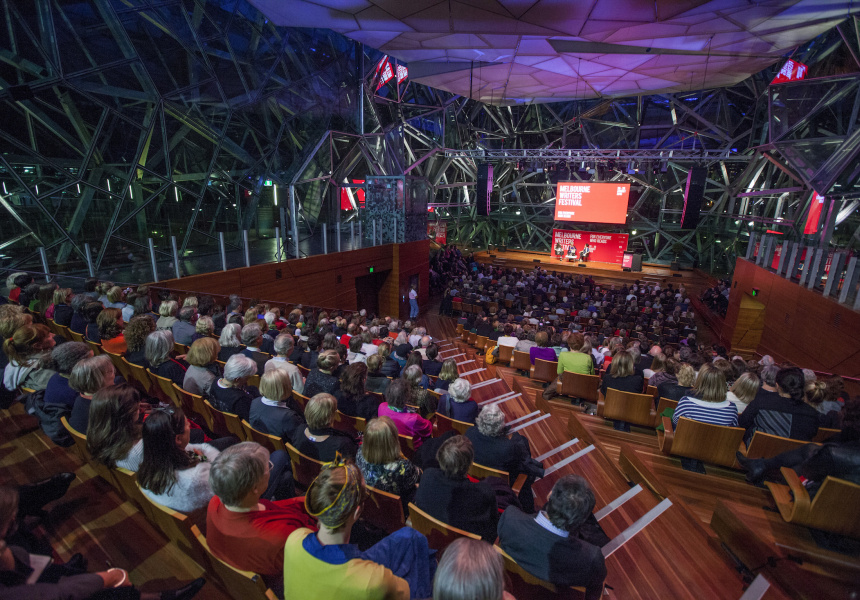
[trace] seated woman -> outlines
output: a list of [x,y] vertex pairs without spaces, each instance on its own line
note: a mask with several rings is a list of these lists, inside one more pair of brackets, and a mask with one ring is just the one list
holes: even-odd
[[391,356],[392,352],[392,345],[388,343],[384,343],[378,346],[377,354],[383,359],[380,369],[381,374],[387,377],[398,377],[402,366]]
[[385,360],[381,355],[376,354],[367,358],[366,363],[368,370],[365,386],[367,392],[383,393],[388,386],[391,380],[381,372],[381,367]]
[[123,326],[122,311],[117,308],[108,308],[101,311],[97,318],[97,324],[100,338],[103,349],[109,353],[123,355],[127,350],[127,345],[123,333]]
[[689,364],[678,364],[675,379],[663,382],[658,385],[658,398],[663,397],[672,400],[678,401],[685,396],[689,394],[695,382],[696,374],[694,368]]
[[338,378],[333,374],[340,364],[340,358],[338,354],[335,350],[324,350],[319,353],[316,361],[317,367],[311,370],[306,378],[303,395],[310,397],[319,393],[323,393],[334,394],[339,386]]
[[678,420],[683,417],[698,421],[715,425],[733,427],[737,425],[738,419],[738,412],[736,406],[731,402],[727,398],[725,377],[722,372],[711,364],[706,364],[701,367],[696,382],[689,396],[686,396],[680,400],[672,419],[673,425],[677,426]]
[[145,344],[145,357],[148,364],[148,370],[156,375],[169,379],[178,386],[183,385],[188,365],[170,356],[174,349],[174,340],[172,332],[168,330],[156,330],[147,337]]
[[364,432],[363,442],[356,457],[356,462],[368,486],[400,496],[405,507],[413,499],[422,471],[402,455],[396,424],[388,417],[379,417],[369,421]]
[[[24,312],[24,308],[18,305],[10,304],[0,304],[0,340],[6,340],[10,338],[19,327],[32,324],[32,316]],[[5,369],[9,361],[8,357],[2,350],[2,342],[0,342],[0,369]]]
[[213,407],[220,411],[238,415],[241,419],[248,420],[253,399],[259,396],[259,391],[253,386],[247,386],[248,379],[257,373],[257,363],[252,359],[240,353],[231,357],[226,363],[223,376],[212,384],[209,389],[209,397]]
[[860,486],[860,396],[846,401],[843,409],[842,432],[829,438],[822,444],[807,444],[768,459],[750,459],[738,452],[736,456],[740,464],[747,472],[747,480],[753,483],[759,483],[767,477],[779,476],[779,468],[790,467],[807,480],[805,484],[812,497],[828,476],[846,480]]
[[25,324],[15,330],[13,334],[2,343],[3,352],[9,361],[4,370],[3,379],[3,385],[8,391],[13,392],[19,387],[24,387],[36,390],[44,390],[56,371],[52,369],[50,360],[51,352],[56,343],[50,331],[45,325],[37,324]]
[[195,395],[209,396],[209,391],[212,384],[221,375],[220,368],[216,361],[220,348],[218,341],[211,337],[203,337],[193,342],[186,356],[186,360],[189,365],[184,377],[182,385],[183,389]]
[[459,378],[450,384],[448,389],[448,393],[443,395],[440,400],[436,409],[438,413],[453,419],[469,423],[474,423],[476,418],[480,411],[478,404],[470,397],[471,389],[470,383],[466,379]]
[[439,348],[435,343],[431,343],[425,350],[426,359],[423,361],[422,370],[426,375],[435,377],[439,375],[443,365],[442,361],[438,359]]
[[663,355],[662,369],[658,370],[654,370],[654,364],[652,361],[652,369],[653,373],[649,379],[648,385],[659,388],[660,385],[667,382],[677,383],[677,372],[680,367],[680,363],[673,358]]
[[402,377],[410,384],[413,404],[418,407],[418,412],[422,417],[427,418],[436,412],[437,398],[429,393],[422,383],[426,378],[418,365],[410,365],[405,370]]
[[332,428],[337,406],[337,400],[331,394],[320,393],[310,398],[303,413],[308,426],[300,428],[292,436],[292,443],[294,447],[307,456],[326,462],[334,460],[337,454],[349,458],[354,458],[357,452],[358,446],[356,440],[349,434]]
[[143,458],[143,443],[141,433],[142,417],[151,409],[150,404],[140,403],[140,393],[130,385],[124,383],[97,391],[93,396],[90,407],[87,431],[87,447],[94,460],[111,469],[118,467],[136,472]]
[[418,414],[409,412],[406,405],[412,403],[411,387],[405,379],[398,379],[391,382],[385,392],[385,402],[379,405],[378,416],[388,416],[394,421],[400,435],[408,436],[413,438],[413,446],[417,449],[432,433],[432,423]]
[[440,393],[448,390],[450,383],[458,378],[458,373],[457,364],[455,359],[446,359],[443,363],[435,384],[435,391]]
[[200,316],[195,323],[195,332],[191,337],[191,341],[192,343],[199,339],[208,338],[215,339],[211,337],[214,331],[214,323],[211,317],[207,316]]
[[127,350],[124,357],[128,362],[146,368],[149,364],[146,359],[145,352],[146,338],[155,331],[155,321],[150,318],[146,315],[135,315],[128,323],[124,331],[124,334]]
[[208,481],[211,462],[218,456],[220,450],[208,444],[190,444],[191,426],[180,407],[158,408],[145,420],[142,430],[143,456],[137,472],[137,479],[144,494],[156,502],[179,512],[190,513],[207,506],[213,494]]
[[558,388],[561,384],[561,379],[565,371],[587,375],[594,375],[594,360],[591,353],[592,347],[591,342],[581,332],[572,332],[567,339],[568,351],[559,353],[558,360],[557,373],[559,377],[547,385],[542,394],[545,399],[550,400],[556,393]]
[[379,398],[367,393],[365,388],[368,370],[366,363],[362,362],[356,362],[347,366],[340,380],[340,384],[334,395],[337,400],[338,410],[343,414],[362,418],[368,420],[373,418],[378,414]]
[[53,318],[54,322],[58,325],[67,327],[71,325],[73,311],[70,304],[74,296],[72,290],[68,288],[60,288],[54,291],[53,300],[53,310],[51,314],[48,318]]
[[177,314],[179,307],[177,302],[173,300],[169,300],[161,303],[158,311],[160,316],[156,323],[156,329],[160,331],[171,331],[174,324],[178,321]]
[[231,323],[224,326],[219,339],[220,348],[218,360],[225,362],[229,360],[233,355],[241,353],[244,348],[240,339],[242,329],[240,324],[235,323]]
[[86,329],[87,320],[84,314],[84,308],[86,304],[94,300],[94,296],[86,293],[75,295],[71,301],[72,317],[71,322],[69,326],[71,331],[83,335]]
[[249,414],[249,422],[251,426],[260,431],[274,435],[291,442],[296,433],[304,429],[305,421],[301,407],[292,399],[291,379],[288,373],[281,369],[270,369],[262,376],[259,389],[261,396],[254,399],[251,403]]
[[[600,388],[600,392],[605,396],[608,389],[614,389],[625,392],[642,393],[643,389],[644,380],[641,374],[634,373],[634,362],[632,354],[626,351],[620,351],[615,354],[609,368],[604,375]],[[622,421],[614,421],[614,429],[621,431],[630,431],[630,424]]]
[[816,435],[819,425],[819,413],[811,406],[806,403],[804,394],[805,380],[802,370],[796,367],[781,368],[775,378],[776,394],[758,397],[751,402],[738,420],[738,425],[747,429],[746,440],[749,441],[756,430],[775,435],[800,440],[809,441]]
[[751,372],[745,372],[740,375],[732,385],[727,395],[727,399],[736,407],[738,414],[742,413],[755,397],[760,387],[760,381],[757,375]]
[[533,366],[536,359],[539,359],[554,362],[557,360],[555,352],[549,345],[549,334],[545,331],[541,331],[536,334],[535,339],[536,345],[530,348],[529,349],[530,361]]
[[104,308],[101,302],[87,302],[84,306],[82,311],[86,321],[84,332],[84,339],[92,342],[100,343],[101,339],[98,327],[98,318]]
[[364,600],[370,598],[393,600],[430,597],[434,566],[425,537],[409,527],[398,530],[364,552],[349,543],[352,527],[358,519],[367,494],[360,469],[352,463],[337,462],[325,465],[308,490],[305,499],[306,511],[318,520],[319,532],[315,533],[307,528],[298,529],[288,537],[284,552],[284,597],[308,600]]
[[90,405],[94,394],[102,389],[114,386],[115,376],[115,369],[109,357],[103,354],[94,357],[82,360],[75,365],[71,372],[69,380],[69,386],[78,392],[68,419],[70,426],[82,434],[86,435],[88,426]]
[[441,469],[429,468],[425,470],[414,501],[416,506],[433,517],[449,525],[481,536],[484,540],[492,543],[497,537],[498,512],[495,492],[489,484],[484,482],[472,483],[466,476],[474,458],[474,453],[471,441],[465,436],[457,435],[449,438],[440,446],[436,457]]
[[414,365],[421,369],[422,374],[421,383],[422,387],[426,388],[429,383],[428,377],[423,376],[423,357],[418,350],[410,352],[405,365],[400,373],[401,378],[404,374],[407,368]]
[[80,342],[67,342],[54,348],[51,353],[51,361],[53,366],[57,371],[46,384],[44,400],[46,404],[55,404],[64,405],[71,409],[79,393],[70,387],[69,380],[72,370],[79,361],[93,357],[93,352],[87,344]]
[[[660,353],[654,355],[652,359],[649,367],[643,370],[643,374],[646,379],[648,379],[649,385],[653,385],[652,380],[657,375],[665,371],[666,358],[664,354]],[[658,384],[663,378],[657,378]]]
[[464,538],[457,538],[446,548],[437,568],[434,579],[433,600],[517,600],[511,594],[505,591],[505,575],[503,557],[487,542]]

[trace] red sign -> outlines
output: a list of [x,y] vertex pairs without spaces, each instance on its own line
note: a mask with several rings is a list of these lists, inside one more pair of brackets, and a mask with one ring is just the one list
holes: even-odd
[[[341,203],[341,210],[352,210],[358,208],[364,208],[365,204],[365,190],[362,188],[358,188],[340,187]],[[351,181],[352,184],[361,184],[365,183],[365,180],[358,180],[356,179]]]
[[825,198],[819,194],[816,193],[811,201],[811,204],[804,230],[804,234],[816,234],[820,220]]
[[376,88],[377,91],[394,77],[394,70],[387,55],[381,59],[376,68],[374,77],[378,80]]
[[397,78],[397,83],[400,84],[408,77],[408,68],[404,65],[397,64],[396,68]]
[[628,234],[604,233],[553,229],[553,239],[551,249],[551,255],[553,259],[568,261],[575,255],[576,261],[622,264],[629,238]]
[[630,191],[630,183],[558,182],[557,189],[555,211],[555,221],[564,221],[622,224],[626,222],[628,200]]
[[787,60],[778,74],[772,81],[771,84],[778,84],[793,81],[803,80],[808,71],[808,66],[793,60]]
[[633,253],[628,252],[624,252],[623,255],[622,264],[621,262],[623,268],[627,268],[632,269],[633,263]]
[[447,234],[447,221],[435,221],[437,222],[428,221],[427,226],[427,233],[429,238],[440,244],[446,244]]

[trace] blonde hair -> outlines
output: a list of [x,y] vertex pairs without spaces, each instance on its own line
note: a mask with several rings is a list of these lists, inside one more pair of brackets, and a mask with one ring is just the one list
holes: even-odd
[[704,364],[701,368],[692,391],[696,398],[706,402],[717,403],[722,402],[726,400],[726,382],[725,377],[719,369],[710,364]]
[[749,372],[745,372],[739,376],[732,386],[730,391],[744,404],[748,404],[753,400],[757,393],[761,382],[756,374]]
[[175,316],[177,312],[178,308],[178,303],[175,301],[168,301],[160,303],[162,304],[159,307],[159,315],[162,317],[166,317]]
[[626,377],[634,374],[633,363],[633,357],[631,353],[627,351],[621,351],[614,355],[610,364],[610,372],[612,377]]
[[695,383],[695,371],[691,365],[684,363],[678,369],[676,375],[678,385],[685,387],[692,387]]
[[309,400],[305,408],[305,416],[308,428],[318,430],[330,426],[337,408],[337,400],[333,395],[326,393],[318,393]]
[[107,291],[106,296],[109,302],[114,303],[121,301],[123,292],[121,287],[117,286],[113,286]]
[[384,465],[395,462],[402,457],[397,428],[392,419],[386,415],[372,420],[367,424],[364,434],[361,450],[363,458],[370,464]]
[[217,360],[220,350],[220,344],[213,338],[208,337],[198,339],[192,343],[186,357],[187,362],[193,366],[204,367]]
[[443,364],[437,379],[451,382],[458,378],[458,373],[457,364],[455,359],[446,359]]
[[200,316],[195,325],[195,329],[196,333],[206,335],[211,335],[214,331],[214,323],[211,317],[207,316]]
[[53,305],[66,304],[68,297],[72,295],[72,290],[68,288],[59,288],[54,291],[53,296]]
[[189,296],[184,299],[182,307],[192,307],[197,308],[198,306],[198,301],[197,297],[193,296]]
[[281,401],[291,396],[292,392],[292,387],[289,374],[283,369],[274,368],[266,371],[261,378],[259,388],[260,393],[267,399],[277,401]]
[[317,361],[317,365],[320,370],[331,372],[339,366],[340,362],[340,357],[336,350],[325,350],[319,353]]

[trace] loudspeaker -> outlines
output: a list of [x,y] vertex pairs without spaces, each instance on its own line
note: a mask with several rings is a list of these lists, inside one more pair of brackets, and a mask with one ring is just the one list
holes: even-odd
[[701,206],[704,195],[704,191],[707,175],[707,168],[703,167],[692,167],[688,174],[684,197],[684,209],[682,214],[681,225],[681,229],[692,229],[696,227],[699,221]]
[[539,263],[542,261],[539,259],[533,259],[533,262],[535,263]]
[[642,272],[642,255],[639,253],[634,253],[632,257],[632,261],[631,270],[634,272]]
[[478,216],[488,216],[490,212],[490,205],[493,187],[493,165],[486,163],[478,164],[476,191],[477,213]]
[[500,246],[498,249],[499,252],[505,252],[507,251],[507,247],[503,245],[504,246]]

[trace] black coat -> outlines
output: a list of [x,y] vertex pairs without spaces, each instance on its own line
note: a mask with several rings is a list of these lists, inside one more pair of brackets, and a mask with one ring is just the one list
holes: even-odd
[[487,436],[480,432],[477,427],[473,427],[466,431],[466,437],[472,442],[474,453],[474,462],[487,467],[508,472],[511,484],[521,472],[525,472],[526,464],[530,456],[529,445],[527,439],[518,433],[514,433],[510,439],[506,436],[500,437],[493,437]]
[[495,540],[498,515],[495,493],[492,487],[483,482],[473,483],[464,478],[459,480],[449,479],[440,469],[428,468],[424,473],[414,501],[419,508],[439,520],[451,526],[462,529],[481,536],[486,541],[491,543]]

